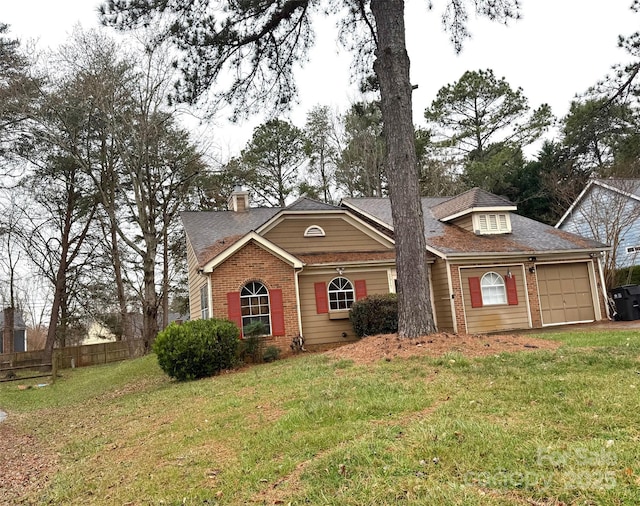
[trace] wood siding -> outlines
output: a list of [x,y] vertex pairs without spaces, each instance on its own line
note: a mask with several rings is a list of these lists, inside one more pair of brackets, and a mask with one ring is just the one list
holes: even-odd
[[451,294],[449,290],[447,272],[447,266],[444,260],[439,259],[430,266],[431,274],[433,297],[433,305],[435,309],[438,328],[439,331],[444,331],[453,332],[454,329],[451,305]]
[[474,232],[472,214],[468,214],[468,215],[463,216],[455,220],[454,219],[453,225],[454,224],[468,231],[473,232]]
[[[495,331],[530,328],[525,282],[525,275],[522,265],[497,266],[460,269],[461,288],[463,296],[467,330],[468,333],[482,333]],[[486,272],[495,272],[504,277],[509,269],[515,278],[516,284],[516,291],[519,303],[515,305],[504,304],[494,305],[483,305],[483,307],[473,308],[471,304],[471,295],[469,285],[469,279],[474,277],[481,278]]]
[[[307,217],[295,217],[289,216],[263,235],[265,238],[291,253],[322,253],[351,251],[355,252],[370,251],[383,251],[392,247],[382,244],[359,228],[353,223],[341,216]],[[320,226],[325,231],[325,237],[304,237],[305,230],[312,225]]]
[[201,319],[201,309],[200,290],[207,282],[207,276],[198,273],[198,264],[195,253],[190,243],[187,241],[188,280],[189,290],[189,298],[190,320]]
[[[306,346],[313,346],[354,341],[356,337],[349,319],[332,319],[336,312],[331,312],[318,314],[316,303],[316,283],[323,283],[328,285],[331,280],[336,277],[336,273],[315,274],[311,271],[303,271],[299,278],[301,311],[302,317],[302,328]],[[356,280],[365,280],[368,295],[389,293],[389,283],[387,269],[369,271],[347,271],[343,276],[351,281],[354,286]],[[346,337],[341,336],[344,331]],[[347,311],[343,316],[347,316]]]

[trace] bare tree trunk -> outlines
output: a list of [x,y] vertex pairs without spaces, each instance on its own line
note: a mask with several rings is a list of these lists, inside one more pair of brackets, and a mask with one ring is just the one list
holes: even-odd
[[150,351],[158,331],[158,322],[157,318],[158,308],[158,303],[155,282],[155,264],[156,252],[155,248],[151,248],[151,241],[146,240],[147,250],[143,260],[143,267],[144,271],[143,278],[143,341],[145,353]]
[[435,331],[430,295],[424,226],[419,187],[414,127],[412,121],[412,89],[409,77],[409,60],[405,45],[404,2],[400,0],[371,0],[371,10],[376,20],[377,46],[374,68],[380,84],[382,113],[387,150],[387,174],[396,244],[399,314],[399,337],[412,338],[431,333]]
[[122,263],[118,243],[118,237],[116,228],[111,224],[110,226],[111,252],[116,288],[122,328],[122,340],[133,340],[133,333],[130,316],[127,305],[127,300],[122,271]]
[[3,345],[2,349],[3,353],[14,353],[14,336],[15,310],[12,302],[9,307],[3,309],[4,313],[3,336]]
[[61,261],[56,275],[54,295],[51,310],[51,316],[44,348],[43,363],[50,363],[52,359],[60,313],[62,305],[65,288],[65,274],[67,266],[64,261],[67,257],[67,252],[63,250],[61,254]]
[[162,329],[165,329],[169,323],[169,263],[168,240],[168,220],[165,212],[163,212],[163,222],[164,226],[162,231],[163,237],[163,266],[162,289]]

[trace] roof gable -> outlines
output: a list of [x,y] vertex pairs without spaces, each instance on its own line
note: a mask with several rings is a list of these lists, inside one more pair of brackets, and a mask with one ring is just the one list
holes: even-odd
[[613,192],[632,200],[640,201],[640,179],[591,179],[575,200],[556,224],[555,228],[561,228],[563,224],[569,217],[573,215],[582,204],[590,193],[596,191],[606,191]]
[[218,266],[224,262],[247,244],[252,241],[270,253],[296,268],[300,268],[304,265],[299,259],[263,237],[252,231],[247,234],[238,240],[234,241],[231,245],[215,256],[202,267],[203,272],[212,272]]
[[518,208],[506,198],[490,193],[480,188],[474,188],[464,193],[449,199],[439,204],[435,205],[432,209],[433,216],[438,219],[444,221],[448,221],[472,212],[483,211],[514,211]]

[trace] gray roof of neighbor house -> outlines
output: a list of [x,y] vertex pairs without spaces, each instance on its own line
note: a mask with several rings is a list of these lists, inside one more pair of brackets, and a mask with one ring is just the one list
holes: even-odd
[[[511,212],[512,233],[495,235],[478,235],[451,224],[444,223],[434,216],[433,209],[452,199],[423,197],[422,202],[423,216],[427,246],[446,255],[476,255],[481,256],[499,253],[536,253],[584,250],[603,250],[609,247],[596,241],[558,230],[553,227]],[[392,226],[391,208],[389,198],[350,198],[343,200],[343,204],[357,213],[361,213],[366,218],[372,218],[378,222]],[[511,205],[509,201],[502,199],[503,205]]]
[[[15,310],[14,313],[14,329],[26,329],[26,325],[23,318],[21,311]],[[4,322],[5,320],[4,315],[4,311],[0,310],[0,329],[4,328]]]
[[306,198],[300,198],[288,206],[283,208],[276,207],[272,208],[250,208],[243,212],[225,211],[202,211],[182,212],[181,216],[186,235],[200,263],[204,263],[234,243],[248,233],[257,229],[279,213],[285,211],[320,211],[335,210],[344,211],[344,208]]

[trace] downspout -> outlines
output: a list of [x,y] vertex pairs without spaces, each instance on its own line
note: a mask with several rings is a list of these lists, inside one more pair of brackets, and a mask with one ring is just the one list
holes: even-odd
[[447,281],[449,290],[450,304],[452,319],[453,331],[456,335],[458,332],[457,315],[455,305],[455,294],[450,270],[451,266],[449,261],[445,259],[445,264],[447,277]]
[[296,298],[298,326],[299,332],[298,330],[300,336],[303,336],[302,330],[301,309],[300,311],[301,305],[300,298],[299,279],[299,275],[303,270],[304,267],[300,267],[299,269],[294,268],[295,275],[294,278]]
[[606,288],[604,277],[601,260],[602,256],[598,256],[597,259],[598,271],[599,271],[601,287],[603,293],[605,305],[605,309],[606,315],[608,320],[611,320],[611,316],[610,311],[608,294]]

